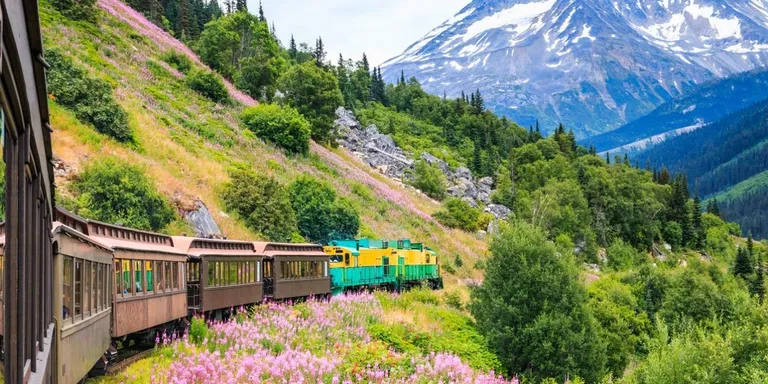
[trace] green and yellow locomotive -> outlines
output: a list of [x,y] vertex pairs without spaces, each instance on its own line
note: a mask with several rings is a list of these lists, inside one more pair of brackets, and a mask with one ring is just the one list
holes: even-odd
[[365,239],[357,240],[333,240],[323,249],[330,257],[330,272],[333,294],[338,294],[349,291],[372,289],[380,289],[398,291],[415,286],[427,285],[434,289],[443,287],[440,275],[438,258],[435,252],[420,243],[412,243],[407,239],[392,241]]

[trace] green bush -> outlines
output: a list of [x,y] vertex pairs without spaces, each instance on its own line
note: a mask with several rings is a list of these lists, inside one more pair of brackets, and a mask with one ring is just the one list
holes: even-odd
[[96,8],[95,6],[96,0],[53,0],[52,3],[54,7],[67,17],[74,20],[80,20],[95,21],[96,13]]
[[419,160],[414,163],[414,168],[412,174],[411,173],[412,178],[409,183],[414,187],[420,190],[433,199],[440,200],[444,199],[446,194],[446,179],[441,170],[436,167],[430,165],[423,160]]
[[642,258],[638,251],[631,246],[620,239],[616,239],[606,251],[607,257],[607,265],[614,270],[622,270],[627,269],[639,263]]
[[192,68],[192,62],[187,56],[176,51],[169,51],[161,56],[161,59],[180,72],[185,74],[189,72]]
[[456,198],[447,200],[444,204],[444,209],[434,214],[434,218],[443,225],[450,228],[458,228],[470,232],[474,232],[478,230],[478,222],[482,212],[478,208],[473,208],[470,204],[462,200]]
[[329,143],[334,141],[333,133],[336,109],[343,104],[343,97],[339,88],[337,79],[331,72],[321,69],[313,62],[308,62],[300,65],[295,65],[283,73],[278,82],[278,87],[283,93],[285,103],[295,108],[311,122],[312,128],[312,138],[319,142]]
[[351,205],[345,200],[337,197],[333,188],[328,184],[307,176],[302,176],[289,185],[289,197],[297,218],[299,233],[310,241],[321,242],[326,242],[334,238],[353,238],[357,235],[360,225],[359,215]]
[[161,230],[175,219],[176,215],[172,207],[158,191],[152,181],[146,176],[141,168],[112,158],[107,158],[89,163],[83,171],[71,185],[77,196],[75,201],[77,213],[83,216],[101,221],[144,230],[157,231]]
[[446,304],[450,307],[460,310],[464,310],[464,304],[458,291],[453,291],[447,292],[444,296],[444,300]]
[[207,337],[208,331],[208,327],[204,319],[200,317],[195,316],[192,320],[190,325],[189,332],[189,337],[192,342],[193,343],[199,346]]
[[47,72],[48,91],[56,102],[65,107],[74,111],[75,115],[79,120],[93,125],[97,131],[113,138],[121,142],[132,142],[134,139],[132,130],[129,125],[128,115],[113,97],[113,91],[110,85],[105,81],[91,77],[82,69],[74,65],[73,61],[56,50],[52,49],[46,51],[46,60],[52,66]]
[[190,88],[211,100],[215,102],[224,102],[228,100],[228,91],[220,77],[212,72],[204,70],[192,70],[187,76],[186,82]]
[[222,196],[226,209],[235,213],[243,220],[249,228],[265,236],[270,240],[283,242],[289,240],[297,229],[296,217],[290,202],[286,189],[271,177],[257,175],[253,172],[248,170],[236,170],[230,173],[231,181],[224,185]]
[[291,107],[281,107],[277,105],[261,104],[247,109],[241,114],[241,119],[245,126],[257,136],[262,139],[271,142],[293,154],[306,154],[309,150],[309,144],[311,132],[311,128],[309,122],[295,109]]

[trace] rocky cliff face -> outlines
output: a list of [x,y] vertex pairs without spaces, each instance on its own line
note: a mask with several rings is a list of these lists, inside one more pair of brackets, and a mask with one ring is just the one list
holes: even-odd
[[[336,124],[337,132],[340,137],[339,143],[357,156],[364,162],[388,177],[399,181],[408,182],[411,177],[415,157],[399,148],[390,136],[380,133],[375,124],[364,128],[351,111],[341,107],[336,110],[337,117]],[[466,201],[475,207],[485,206],[485,210],[498,218],[507,218],[511,211],[506,207],[491,204],[491,195],[494,184],[493,179],[489,177],[478,179],[474,177],[469,169],[464,167],[453,169],[445,162],[426,152],[417,157],[442,171],[448,182],[447,195]]]

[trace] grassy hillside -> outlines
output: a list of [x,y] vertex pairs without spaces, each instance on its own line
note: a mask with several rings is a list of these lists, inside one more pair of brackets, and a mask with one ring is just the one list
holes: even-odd
[[[113,86],[116,99],[129,115],[130,126],[135,132],[136,144],[120,144],[81,122],[73,113],[56,103],[56,95],[51,95],[54,155],[74,172],[58,174],[57,183],[62,202],[72,197],[70,179],[91,160],[113,156],[141,166],[163,194],[180,210],[191,206],[197,198],[208,206],[225,235],[231,238],[255,239],[259,237],[237,220],[224,212],[219,196],[222,185],[228,178],[227,171],[233,167],[246,167],[286,184],[304,173],[327,181],[361,213],[361,235],[388,238],[408,237],[424,241],[437,250],[445,262],[460,255],[464,263],[455,276],[446,276],[449,284],[480,276],[474,265],[486,252],[485,242],[471,234],[443,228],[430,217],[440,206],[419,193],[380,176],[343,149],[330,150],[312,143],[310,156],[288,157],[280,150],[264,143],[242,128],[237,117],[244,106],[255,102],[229,85],[230,95],[236,101],[231,104],[216,104],[187,88],[183,75],[161,60],[163,54],[173,50],[188,55],[199,68],[203,66],[189,49],[119,2],[99,1],[99,6],[109,12],[99,12],[97,23],[78,22],[65,18],[52,8],[47,0],[40,3],[45,47],[57,49],[89,73],[108,82]],[[171,233],[189,232],[184,224],[177,222],[165,229]]]

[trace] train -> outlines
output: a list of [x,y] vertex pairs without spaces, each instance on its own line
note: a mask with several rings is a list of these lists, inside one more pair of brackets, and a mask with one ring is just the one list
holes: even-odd
[[[209,319],[226,319],[234,309],[256,305],[269,301],[300,301],[311,297],[324,299],[345,292],[376,289],[401,290],[417,285],[425,285],[435,288],[443,287],[436,252],[421,244],[407,240],[387,241],[364,239],[330,241],[327,245],[248,241],[170,236],[86,219],[57,206],[52,233],[53,303],[55,328],[53,340],[53,373],[59,383],[75,383],[90,375],[103,374],[116,359],[120,348],[132,345],[151,345],[160,335],[181,334],[189,326],[192,316],[204,316]],[[4,227],[0,224],[0,262],[5,242]]]

